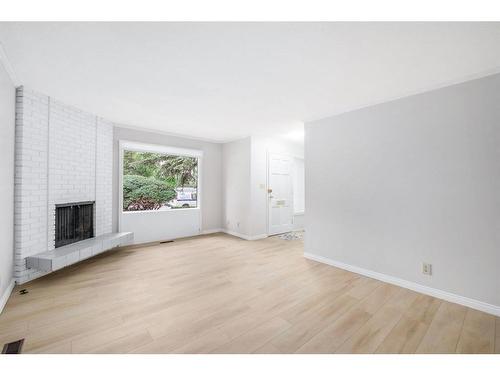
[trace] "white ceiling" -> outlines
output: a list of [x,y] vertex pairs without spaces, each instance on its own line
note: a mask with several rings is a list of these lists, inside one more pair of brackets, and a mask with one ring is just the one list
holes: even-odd
[[226,141],[250,135],[283,135],[301,128],[303,122],[450,83],[496,70],[500,67],[500,23],[0,23],[0,39],[21,84],[111,120],[128,125],[220,141]]

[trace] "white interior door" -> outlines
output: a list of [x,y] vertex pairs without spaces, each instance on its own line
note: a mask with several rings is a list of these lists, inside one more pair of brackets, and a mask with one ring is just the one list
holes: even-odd
[[268,158],[268,174],[269,172],[268,194],[269,202],[268,206],[269,214],[269,222],[268,234],[271,235],[291,231],[293,226],[293,195],[292,166],[292,158],[281,154],[269,153]]

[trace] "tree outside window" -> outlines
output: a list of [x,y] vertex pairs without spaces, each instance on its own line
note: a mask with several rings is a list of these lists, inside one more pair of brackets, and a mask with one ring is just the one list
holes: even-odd
[[123,159],[123,211],[164,210],[186,208],[194,208],[198,207],[197,196],[198,168],[198,158],[194,157],[173,155],[159,153],[124,150]]

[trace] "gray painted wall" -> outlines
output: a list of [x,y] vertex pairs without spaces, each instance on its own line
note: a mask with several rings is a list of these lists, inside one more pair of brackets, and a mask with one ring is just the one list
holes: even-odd
[[251,138],[248,137],[243,139],[223,144],[223,159],[222,166],[223,170],[222,177],[223,199],[222,208],[223,212],[222,219],[222,228],[245,237],[251,235],[251,217],[250,213],[251,205]]
[[202,192],[202,231],[221,228],[222,218],[222,162],[221,160],[222,148],[221,144],[173,136],[151,132],[119,127],[115,126],[114,131],[113,160],[113,230],[118,231],[118,202],[119,198],[118,191],[119,145],[119,140],[124,140],[169,146],[174,147],[197,149],[203,151]]
[[14,154],[15,132],[15,88],[0,61],[0,166],[0,273],[0,299],[11,283],[13,278],[14,258],[13,230],[14,218]]
[[[305,142],[306,202],[306,228],[305,251],[337,261],[500,306],[500,74],[464,83],[339,115],[307,124]],[[427,276],[420,273],[423,261],[433,264],[433,276]]]

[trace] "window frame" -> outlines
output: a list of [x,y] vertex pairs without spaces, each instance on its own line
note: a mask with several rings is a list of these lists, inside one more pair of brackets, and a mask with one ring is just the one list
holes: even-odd
[[[201,211],[202,206],[201,197],[202,188],[201,184],[203,152],[202,150],[182,148],[168,146],[156,144],[144,143],[131,141],[119,140],[119,172],[118,191],[119,195],[118,204],[119,226],[121,229],[121,216],[124,215],[150,214],[157,213],[170,213],[174,214],[175,212],[188,210],[191,211]],[[182,208],[178,208],[174,210],[155,210],[127,211],[123,210],[123,163],[124,151],[148,152],[169,155],[192,157],[197,158],[198,165],[197,182],[197,207]]]

